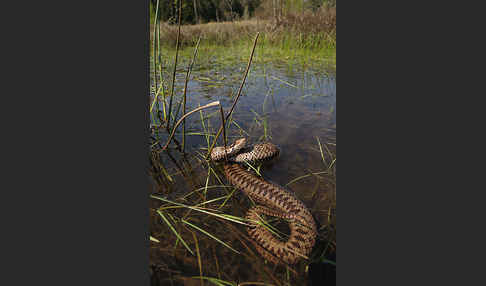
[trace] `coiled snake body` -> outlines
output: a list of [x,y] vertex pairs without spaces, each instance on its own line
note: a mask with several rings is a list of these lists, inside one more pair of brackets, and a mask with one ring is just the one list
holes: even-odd
[[[283,262],[290,264],[296,263],[300,258],[308,256],[314,246],[316,234],[316,224],[310,212],[306,207],[294,194],[280,186],[266,181],[247,171],[237,163],[261,161],[273,158],[279,154],[279,149],[272,143],[263,143],[254,145],[253,149],[247,152],[240,153],[246,142],[246,138],[242,138],[226,148],[226,155],[228,159],[224,166],[225,175],[230,183],[242,191],[259,205],[252,207],[247,213],[246,218],[251,222],[247,229],[258,252],[266,259],[277,264]],[[260,220],[260,214],[281,218],[289,221],[290,235],[287,241],[281,241],[275,237],[265,227],[255,222]],[[225,158],[225,147],[215,147],[211,153],[211,160],[220,161]]]

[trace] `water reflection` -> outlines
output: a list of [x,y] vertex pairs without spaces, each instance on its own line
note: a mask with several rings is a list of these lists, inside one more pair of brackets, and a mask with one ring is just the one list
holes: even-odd
[[[281,147],[281,154],[277,161],[263,169],[264,177],[281,185],[288,185],[313,213],[319,225],[324,228],[330,218],[329,207],[336,183],[328,179],[321,172],[327,168],[323,160],[329,164],[335,155],[336,131],[336,78],[334,73],[326,70],[307,70],[290,69],[267,64],[253,66],[232,117],[233,122],[229,128],[228,136],[231,140],[243,136],[247,137],[251,143],[268,140]],[[221,122],[217,109],[211,109],[187,118],[186,126],[185,154],[175,150],[153,155],[151,173],[155,184],[150,193],[163,194],[168,198],[191,206],[203,195],[207,199],[216,199],[224,195],[230,195],[231,188],[223,187],[225,181],[218,165],[203,160],[208,144],[204,129],[214,135]],[[197,216],[193,221],[232,246],[245,255],[238,255],[204,235],[193,238],[186,236],[192,246],[198,245],[204,264],[204,275],[231,281],[263,281],[276,284],[287,276],[287,269],[279,267],[274,268],[265,264],[261,259],[253,255],[247,241],[244,227],[208,216]],[[220,65],[216,68],[207,69],[195,66],[187,90],[187,111],[219,99],[225,111],[229,110],[240,84],[246,63],[240,63],[229,67]],[[161,219],[160,214],[151,212],[151,236],[168,239],[158,244],[152,244],[150,255],[152,265],[165,275],[165,282],[158,281],[161,285],[184,281],[187,276],[199,276],[199,263],[196,255],[192,255],[178,242],[173,232]],[[248,207],[247,199],[239,192],[235,192],[223,209],[225,213],[243,217]],[[184,83],[185,73],[181,72],[177,76],[175,89],[177,97],[173,104],[178,106]],[[299,285],[306,282],[305,267],[296,266],[295,273],[290,280]],[[154,137],[165,144],[168,136],[165,131],[155,132]],[[161,206],[160,201],[151,200],[151,209]],[[181,135],[175,136],[178,142],[175,146],[180,145]],[[322,158],[321,149],[325,151],[327,157]],[[153,124],[161,124],[154,117]],[[171,223],[177,226],[176,219]],[[204,191],[192,192],[199,189]],[[208,173],[212,174],[208,180]]]

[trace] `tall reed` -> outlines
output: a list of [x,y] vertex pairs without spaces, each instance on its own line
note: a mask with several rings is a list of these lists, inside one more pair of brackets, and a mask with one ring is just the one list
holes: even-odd
[[[259,36],[258,32],[255,37],[252,51],[250,56],[248,62],[241,84],[236,97],[227,115],[226,116],[225,120],[226,122],[231,115],[237,103],[240,96],[250,68],[254,53],[257,42]],[[225,127],[224,122],[222,122],[222,124],[216,135],[212,144],[206,156],[206,159],[208,159],[212,150],[214,147],[216,142],[222,131]]]

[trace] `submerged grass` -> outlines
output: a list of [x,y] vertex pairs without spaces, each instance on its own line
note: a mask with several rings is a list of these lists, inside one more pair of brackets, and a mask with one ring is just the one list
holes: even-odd
[[[178,251],[171,254],[177,263],[184,261],[184,265],[194,265],[193,270],[185,269],[178,277],[190,277],[198,280],[202,279],[206,283],[230,285],[252,285],[234,282],[241,279],[241,273],[235,273],[235,268],[242,272],[249,271],[263,271],[257,276],[261,278],[258,285],[300,285],[304,276],[299,275],[307,270],[283,269],[283,272],[276,271],[269,265],[265,264],[259,265],[263,269],[258,269],[252,266],[244,270],[236,264],[229,262],[237,258],[256,261],[260,258],[254,253],[250,257],[248,246],[237,236],[242,235],[244,240],[250,241],[244,232],[236,232],[228,231],[228,227],[235,224],[248,225],[243,213],[248,207],[243,207],[235,195],[236,189],[225,184],[220,184],[217,177],[220,170],[214,169],[204,161],[200,162],[208,168],[205,176],[201,174],[205,181],[205,185],[177,196],[173,200],[159,195],[151,195],[151,198],[161,202],[154,210],[159,216],[173,235],[175,240],[165,231],[156,231],[162,226],[152,223],[151,239],[155,249],[164,249],[168,243],[177,249],[184,248],[190,256],[184,255]],[[319,229],[318,244],[315,250],[304,265],[308,266],[317,263],[326,264],[336,268],[335,254],[336,248],[335,235],[335,164],[331,165],[335,159],[335,153],[330,153],[332,148],[326,148],[327,144],[315,143],[322,158],[334,158],[331,162],[323,160],[323,170],[292,179],[287,185],[298,183],[306,178],[313,177],[319,181],[331,183],[332,187],[328,192],[334,193],[327,198],[327,209]],[[286,232],[274,226],[276,220],[263,216],[262,221],[258,223],[282,239],[287,236]],[[175,263],[168,269],[178,269]],[[279,274],[275,277],[269,277],[270,273]],[[256,172],[260,166],[251,166]],[[202,192],[206,192],[205,196],[198,196]],[[230,252],[220,252],[225,248]],[[216,254],[218,258],[218,262],[213,258]],[[171,219],[166,216],[169,211]],[[177,284],[178,278],[172,282]],[[226,195],[221,196],[222,190]],[[273,280],[280,280],[279,284]],[[214,247],[219,245],[224,248]],[[213,275],[219,278],[209,277]],[[222,265],[220,259],[224,261]]]
[[193,251],[191,250],[187,244],[182,238],[180,235],[175,229],[169,221],[160,210],[157,210],[157,212],[161,217],[164,221],[169,227],[176,236],[183,244],[190,253],[194,255]]

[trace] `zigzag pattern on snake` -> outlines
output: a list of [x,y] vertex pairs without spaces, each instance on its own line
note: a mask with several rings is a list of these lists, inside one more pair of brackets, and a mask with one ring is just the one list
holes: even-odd
[[[247,230],[258,252],[266,259],[277,264],[284,262],[288,264],[294,264],[303,257],[308,257],[314,245],[317,232],[315,222],[310,212],[302,202],[291,192],[278,185],[269,182],[247,171],[238,163],[246,161],[252,162],[270,159],[279,154],[279,149],[273,144],[268,142],[254,145],[252,150],[245,152],[240,152],[246,143],[246,139],[242,138],[226,148],[222,147],[215,147],[211,153],[211,159],[216,162],[225,159],[225,153],[229,160],[223,165],[226,177],[230,183],[242,191],[259,205],[251,208],[247,213],[246,218],[251,222]],[[275,237],[266,228],[255,222],[260,220],[260,214],[282,218],[289,221],[290,234],[287,241],[281,241]]]

